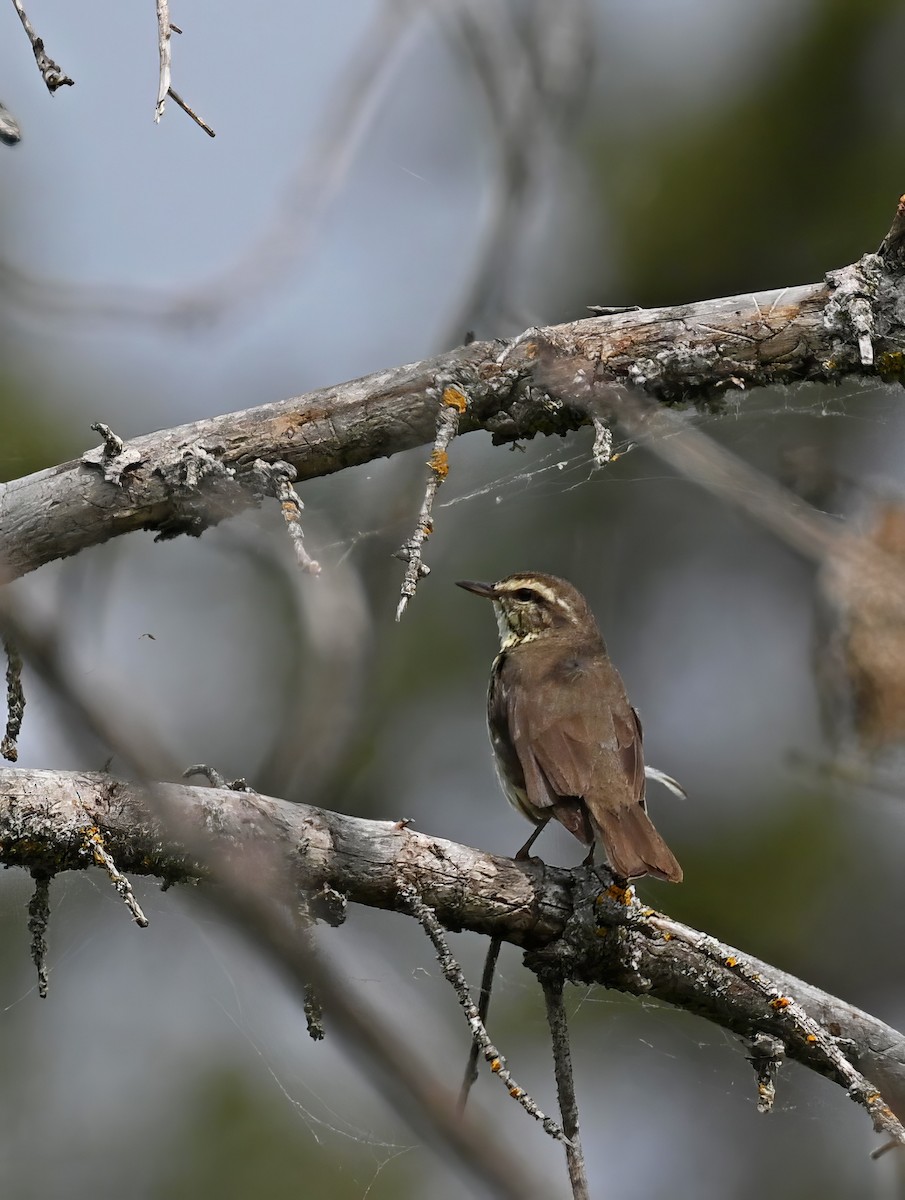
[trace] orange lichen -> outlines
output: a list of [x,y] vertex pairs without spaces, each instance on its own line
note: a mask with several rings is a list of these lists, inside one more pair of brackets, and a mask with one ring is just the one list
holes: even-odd
[[725,959],[725,966],[732,968],[736,966],[738,961],[734,956],[730,956]]
[[792,1002],[790,998],[782,996],[780,996],[771,1001],[771,1006],[774,1010],[779,1011],[788,1007]]
[[432,453],[427,465],[441,479],[445,479],[449,472],[449,467],[448,456],[445,450],[434,449]]
[[467,398],[461,390],[454,386],[450,385],[445,388],[442,395],[442,403],[447,406],[455,408],[461,414],[465,412],[467,407]]
[[496,1058],[491,1061],[490,1066],[492,1072],[497,1073],[502,1069],[502,1061],[498,1058]]

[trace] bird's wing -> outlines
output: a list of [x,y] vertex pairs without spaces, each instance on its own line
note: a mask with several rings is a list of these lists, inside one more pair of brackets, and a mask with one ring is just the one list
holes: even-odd
[[597,657],[557,665],[556,678],[546,690],[550,701],[542,708],[516,688],[510,692],[509,725],[513,743],[523,769],[529,798],[538,807],[554,805],[564,797],[583,797],[593,811],[595,796],[605,796],[610,807],[627,807],[643,802],[645,781],[640,724],[627,700],[621,680],[609,662]]

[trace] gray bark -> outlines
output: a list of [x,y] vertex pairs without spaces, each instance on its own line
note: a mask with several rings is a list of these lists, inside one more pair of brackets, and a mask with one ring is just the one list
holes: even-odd
[[[528,966],[561,968],[573,982],[597,984],[675,1005],[750,1040],[758,1031],[779,1039],[789,1057],[843,1084],[806,1038],[788,1027],[758,989],[692,944],[703,935],[666,917],[665,926],[689,936],[655,937],[625,925],[618,905],[593,904],[590,919],[586,905],[587,873],[497,857],[389,822],[367,820],[251,793],[166,784],[159,786],[187,824],[208,836],[215,832],[220,853],[241,857],[263,840],[286,861],[301,890],[314,897],[326,889],[373,908],[406,911],[397,898],[400,883],[411,884],[447,928],[495,935],[526,950]],[[85,836],[97,829],[120,871],[155,876],[171,884],[202,878],[206,871],[168,837],[161,823],[144,802],[140,788],[106,775],[8,769],[0,772],[0,862],[48,874],[90,866]],[[844,1046],[846,1057],[877,1086],[896,1113],[905,1113],[905,1037],[877,1018],[774,967],[744,955],[746,963],[795,1000]]]
[[[261,484],[255,460],[288,462],[303,481],[433,441],[443,387],[453,383],[469,398],[459,423],[460,433],[484,429],[500,442],[568,432],[589,421],[587,404],[576,402],[571,382],[578,369],[585,385],[589,363],[599,381],[628,387],[665,405],[690,402],[720,412],[731,393],[734,408],[757,387],[821,380],[829,383],[864,374],[900,380],[905,372],[905,312],[899,301],[898,233],[895,224],[880,253],[829,275],[824,282],[673,307],[608,315],[530,331],[507,341],[474,343],[422,362],[394,368],[286,400],[137,437],[112,454],[109,443],[77,459],[0,486],[0,560],[10,578],[135,529],[153,529],[162,537],[200,533],[207,527],[261,501]],[[618,421],[618,410],[605,416]]]

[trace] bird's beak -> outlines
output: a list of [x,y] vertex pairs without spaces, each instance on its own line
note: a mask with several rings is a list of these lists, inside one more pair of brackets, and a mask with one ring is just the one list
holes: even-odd
[[496,595],[495,585],[490,583],[471,581],[456,581],[456,585],[476,595],[486,598],[494,599]]

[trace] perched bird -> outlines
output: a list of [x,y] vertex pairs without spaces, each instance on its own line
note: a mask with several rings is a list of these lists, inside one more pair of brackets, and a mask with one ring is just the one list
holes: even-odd
[[[546,573],[521,573],[492,584],[461,580],[457,586],[493,601],[500,632],[501,648],[493,663],[488,694],[488,726],[501,787],[512,805],[538,827],[518,854],[523,858],[550,817],[556,817],[580,842],[602,850],[613,872],[624,880],[649,875],[680,883],[683,870],[647,815],[641,725],[608,654],[595,619],[583,595],[569,582]],[[651,770],[652,775],[677,788],[670,778]]]

